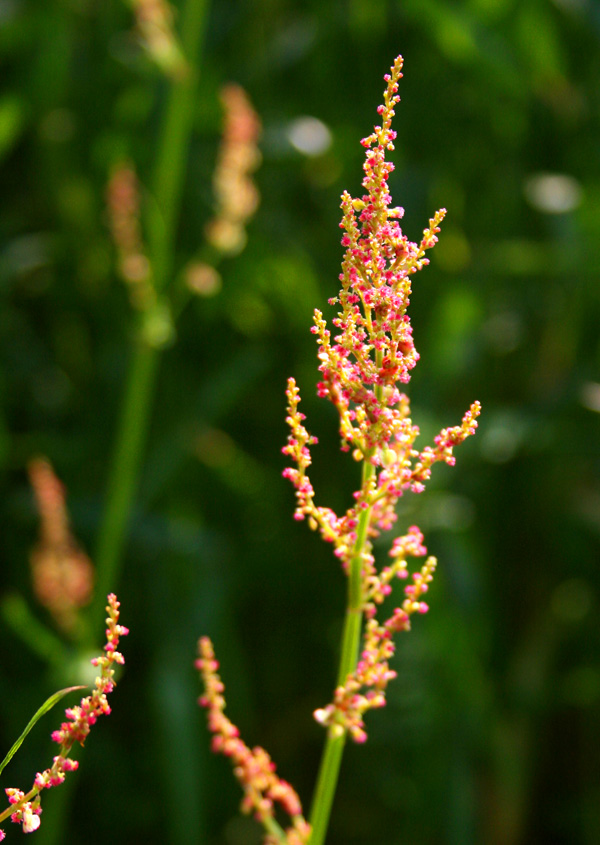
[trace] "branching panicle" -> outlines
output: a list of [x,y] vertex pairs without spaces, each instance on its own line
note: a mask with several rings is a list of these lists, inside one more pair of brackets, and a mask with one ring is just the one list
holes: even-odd
[[[382,122],[361,142],[365,150],[363,196],[354,198],[344,191],[341,202],[344,255],[338,296],[328,302],[340,306],[331,331],[320,310],[315,310],[311,331],[317,338],[320,379],[316,393],[332,402],[338,413],[341,448],[362,464],[362,480],[345,515],[338,516],[332,509],[315,504],[315,493],[308,474],[311,463],[310,447],[318,442],[304,426],[305,416],[299,410],[300,394],[294,378],[287,380],[288,438],[282,451],[293,463],[282,472],[294,485],[296,498],[295,519],[304,521],[330,543],[348,578],[348,596],[337,685],[332,702],[314,713],[315,720],[329,729],[308,824],[304,819],[295,791],[277,778],[270,758],[262,748],[248,749],[224,713],[223,687],[209,639],[201,639],[198,666],[204,678],[205,694],[199,701],[207,708],[214,749],[230,757],[244,791],[243,811],[253,812],[268,832],[264,843],[324,845],[346,735],[358,743],[366,740],[364,713],[385,706],[387,685],[397,674],[389,665],[395,651],[394,634],[410,630],[412,615],[429,610],[424,599],[438,562],[428,556],[422,533],[415,525],[393,541],[389,564],[377,570],[371,541],[395,524],[397,500],[407,491],[422,492],[435,462],[454,464],[453,448],[476,431],[480,405],[474,402],[459,425],[445,429],[421,452],[414,446],[420,430],[412,423],[409,399],[402,390],[418,360],[408,313],[413,275],[429,262],[425,252],[435,245],[445,209],[435,212],[419,243],[410,242],[399,225],[404,209],[393,206],[387,182],[394,166],[385,158],[394,148],[395,133],[391,127],[403,62],[399,56],[385,79],[384,103],[377,109]],[[409,579],[408,557],[426,557],[405,587],[401,605],[382,621],[377,616],[396,579]],[[285,831],[275,822],[273,807],[277,803],[292,817],[292,826]]]
[[[313,488],[306,471],[310,465],[309,446],[316,442],[303,425],[304,416],[298,414],[299,391],[293,379],[288,385],[288,421],[291,431],[283,451],[296,465],[283,471],[296,488],[296,519],[308,518],[310,527],[319,529],[324,539],[332,543],[347,575],[354,565],[360,566],[361,596],[359,610],[367,614],[363,656],[344,686],[337,688],[334,703],[316,713],[319,722],[348,731],[354,739],[363,740],[362,712],[385,702],[382,678],[390,679],[386,661],[393,651],[390,631],[408,629],[409,615],[416,610],[424,612],[428,607],[417,599],[426,589],[434,568],[431,558],[406,592],[403,610],[379,626],[374,619],[377,605],[390,593],[392,579],[407,576],[405,554],[425,554],[420,532],[413,526],[408,535],[393,542],[394,564],[377,573],[370,543],[380,532],[391,529],[396,520],[395,505],[405,491],[421,493],[435,463],[454,464],[453,448],[476,431],[480,403],[473,403],[459,426],[445,429],[422,452],[414,447],[420,430],[412,423],[409,399],[401,390],[419,359],[407,310],[410,303],[412,276],[429,262],[425,252],[435,245],[446,209],[436,211],[418,244],[410,242],[399,225],[405,211],[393,206],[387,182],[394,166],[386,160],[386,153],[393,151],[396,134],[391,128],[403,60],[399,56],[385,79],[384,103],[377,109],[382,121],[361,143],[366,150],[362,197],[354,198],[344,191],[341,202],[344,255],[340,277],[341,291],[329,304],[339,303],[340,311],[332,323],[337,332],[333,338],[321,311],[315,310],[313,331],[318,341],[319,372],[318,395],[330,400],[338,412],[342,450],[352,450],[354,458],[371,466],[354,498],[355,502],[343,517],[315,504]],[[359,541],[356,529],[363,520],[364,539]],[[371,688],[371,692],[357,699],[358,689]]]

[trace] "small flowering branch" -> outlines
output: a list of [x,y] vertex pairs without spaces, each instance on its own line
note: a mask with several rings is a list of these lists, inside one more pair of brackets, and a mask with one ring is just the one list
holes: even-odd
[[259,193],[251,177],[261,162],[261,156],[258,146],[261,129],[261,122],[243,88],[230,82],[221,89],[220,96],[225,112],[225,121],[222,141],[213,177],[213,185],[216,202],[216,214],[208,223],[205,230],[208,242],[218,251],[224,254],[238,254],[246,244],[245,226],[255,213],[260,201]]
[[[83,746],[91,728],[99,716],[110,714],[111,710],[107,698],[116,685],[114,678],[114,664],[124,664],[124,659],[118,648],[120,637],[128,634],[128,629],[118,623],[119,617],[119,602],[114,594],[108,595],[106,639],[104,654],[91,660],[92,664],[100,669],[100,673],[95,682],[95,688],[89,696],[83,698],[78,706],[68,708],[65,712],[68,721],[63,722],[60,728],[52,733],[52,740],[59,744],[58,754],[54,757],[52,766],[41,773],[36,774],[32,788],[27,793],[15,788],[5,788],[10,806],[0,814],[0,824],[10,816],[12,822],[21,824],[24,833],[34,832],[40,825],[41,806],[40,791],[59,785],[64,781],[66,773],[77,770],[79,763],[68,756],[76,742]],[[0,841],[5,838],[4,832],[0,829]]]
[[113,168],[106,190],[107,217],[117,255],[117,268],[128,289],[131,304],[136,311],[146,312],[156,304],[156,291],[153,284],[152,267],[148,255],[148,251],[143,239],[141,221],[140,186],[133,162],[121,161]]
[[[200,658],[196,660],[196,667],[202,674],[205,692],[198,702],[208,710],[208,726],[213,735],[212,750],[230,758],[234,767],[234,773],[244,792],[241,808],[245,814],[253,813],[256,820],[262,824],[266,831],[265,844],[286,843],[290,845],[302,845],[309,841],[310,828],[303,815],[300,800],[294,789],[277,775],[275,765],[266,751],[258,746],[251,749],[240,739],[238,729],[225,715],[224,685],[217,672],[219,665],[215,657],[212,642],[208,637],[202,637],[198,644]],[[291,819],[291,825],[284,831],[275,818],[275,809],[277,805]]]
[[397,386],[407,383],[418,358],[408,314],[412,276],[429,262],[425,252],[435,245],[445,208],[435,213],[418,244],[410,242],[399,227],[404,209],[392,206],[387,180],[394,166],[386,160],[386,152],[393,151],[396,134],[391,128],[403,60],[399,56],[385,79],[384,103],[377,109],[382,122],[361,142],[366,151],[362,198],[353,198],[345,191],[341,201],[344,255],[339,296],[328,301],[341,307],[333,323],[338,332],[333,339],[321,312],[315,310],[313,331],[319,343],[319,396],[329,399],[338,411],[341,448],[362,463],[362,483],[354,495],[354,505],[342,516],[314,503],[314,491],[307,472],[311,462],[310,447],[318,442],[304,427],[304,416],[298,409],[300,395],[293,377],[287,386],[289,438],[283,451],[294,463],[283,472],[295,488],[296,502],[295,519],[304,520],[331,545],[348,579],[348,597],[337,684],[332,703],[314,712],[315,719],[329,729],[311,813],[311,845],[320,845],[324,841],[346,736],[359,743],[367,740],[363,718],[366,711],[384,706],[387,685],[397,674],[388,666],[394,651],[393,634],[410,629],[411,615],[429,610],[423,598],[433,577],[437,561],[430,556],[404,589],[404,603],[382,622],[376,619],[377,608],[391,592],[393,580],[408,578],[407,557],[426,556],[422,533],[414,526],[392,543],[392,564],[377,571],[371,541],[396,523],[395,504],[405,491],[422,492],[436,462],[454,465],[453,448],[476,431],[480,403],[473,403],[459,425],[444,430],[422,452],[414,447],[420,429],[411,422],[409,399]]
[[252,176],[261,163],[261,155],[258,143],[261,132],[261,121],[244,89],[235,83],[228,83],[221,88],[220,98],[224,111],[223,133],[213,177],[213,189],[215,201],[214,215],[205,226],[206,246],[201,253],[186,266],[183,277],[188,292],[205,297],[215,295],[221,288],[222,280],[217,268],[225,257],[237,255],[244,249],[247,242],[246,227],[260,205],[260,195]]
[[396,608],[390,617],[380,624],[375,618],[376,608],[392,591],[391,582],[393,578],[406,578],[408,574],[404,554],[426,555],[426,548],[422,545],[423,537],[418,528],[412,526],[405,537],[397,538],[390,553],[395,559],[392,565],[384,568],[379,576],[373,575],[369,577],[366,589],[367,600],[364,607],[367,618],[363,640],[363,649],[355,670],[348,674],[344,684],[336,688],[333,702],[326,707],[315,711],[314,716],[317,722],[330,728],[330,734],[335,738],[341,738],[347,731],[355,742],[361,743],[367,740],[363,718],[364,712],[385,706],[385,693],[389,681],[395,678],[397,673],[389,668],[389,661],[396,649],[392,637],[395,632],[410,630],[410,617],[414,612],[425,613],[429,610],[427,603],[419,600],[427,591],[438,561],[432,556],[428,557],[420,571],[413,574],[413,583],[404,588],[406,597],[401,608]]

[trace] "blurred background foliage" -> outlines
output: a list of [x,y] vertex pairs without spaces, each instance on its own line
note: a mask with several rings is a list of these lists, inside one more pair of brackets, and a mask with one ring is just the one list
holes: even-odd
[[[263,744],[308,805],[324,736],[310,713],[330,700],[346,585],[329,548],[292,518],[293,493],[282,477],[285,379],[293,373],[302,388],[309,429],[319,437],[312,476],[319,503],[345,510],[358,481],[356,464],[338,452],[335,412],[313,395],[317,376],[311,313],[338,291],[340,192],[360,193],[362,138],[373,126],[387,68],[400,51],[405,57],[391,193],[406,209],[405,232],[415,241],[437,206],[449,208],[431,265],[415,279],[411,316],[421,360],[409,389],[423,444],[442,426],[456,424],[472,399],[484,404],[480,430],[458,453],[455,470],[437,467],[426,494],[402,502],[399,527],[418,522],[440,564],[427,615],[400,641],[388,708],[369,716],[367,745],[347,748],[329,839],[332,845],[421,845],[425,843],[595,843],[600,829],[600,666],[599,662],[600,400],[600,7],[592,0],[259,0],[222,0],[207,9],[186,175],[173,260],[173,276],[204,249],[204,227],[215,211],[212,180],[222,128],[221,86],[233,80],[244,87],[262,122],[262,164],[255,177],[262,198],[243,251],[219,264],[221,290],[187,301],[161,359],[140,480],[117,591],[131,635],[124,644],[127,665],[108,720],[94,728],[81,769],[66,786],[46,795],[39,844],[114,842],[244,845],[261,841],[258,826],[236,814],[240,793],[225,761],[210,756],[193,663],[196,638],[206,632],[213,637],[228,691],[229,712],[249,744]],[[129,4],[88,0],[3,0],[0,4],[0,251],[0,520],[2,571],[1,737],[6,750],[45,697],[79,672],[53,659],[52,621],[32,596],[29,557],[38,535],[38,518],[25,467],[33,456],[47,455],[67,489],[73,532],[93,559],[135,322],[116,264],[106,213],[106,188],[114,162],[126,156],[137,167],[143,205],[152,206],[151,182],[168,81],[140,46]],[[6,784],[24,787],[49,760],[57,710],[38,725],[5,774]],[[68,652],[79,668],[83,654],[73,646]]]

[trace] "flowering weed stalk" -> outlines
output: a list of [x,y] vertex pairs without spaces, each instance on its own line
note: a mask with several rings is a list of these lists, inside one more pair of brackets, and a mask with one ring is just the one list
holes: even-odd
[[[322,313],[316,309],[312,331],[318,339],[319,373],[318,395],[331,401],[339,414],[342,448],[362,464],[362,480],[351,507],[341,516],[314,502],[315,494],[307,472],[311,462],[310,447],[318,442],[304,427],[304,416],[298,409],[301,395],[293,377],[287,386],[289,437],[283,451],[294,463],[283,473],[294,485],[296,497],[295,519],[304,520],[331,545],[349,581],[337,684],[332,702],[314,712],[315,720],[327,728],[327,738],[310,817],[309,845],[324,843],[346,736],[359,743],[366,740],[364,713],[385,705],[387,684],[397,675],[388,665],[395,649],[393,637],[397,632],[410,630],[412,616],[429,610],[424,600],[436,567],[436,558],[428,557],[422,534],[416,525],[392,542],[389,565],[376,568],[372,542],[382,531],[391,530],[396,520],[395,505],[405,491],[422,492],[436,462],[454,465],[453,448],[476,431],[480,403],[473,403],[459,425],[442,430],[422,451],[414,447],[420,429],[411,420],[409,399],[398,386],[406,384],[418,359],[408,315],[412,276],[429,262],[425,252],[435,245],[445,209],[437,210],[419,244],[410,242],[399,227],[404,209],[392,206],[387,180],[394,166],[386,160],[386,153],[393,150],[396,134],[391,128],[403,60],[399,56],[385,79],[384,103],[377,109],[382,123],[361,142],[366,151],[362,198],[353,198],[345,191],[341,200],[344,255],[339,295],[328,302],[341,308],[333,324],[338,333],[332,338]],[[209,725],[217,738],[212,747],[233,757],[245,789],[258,790],[264,776],[260,767],[240,770],[236,755],[228,750],[231,723],[222,721],[222,689],[211,647],[205,645],[200,663],[207,691],[202,701],[209,709]],[[378,618],[378,611],[396,579],[408,579],[408,557],[426,557],[405,588],[402,603],[386,618]],[[258,820],[265,822],[261,808],[253,803]],[[297,842],[289,837],[274,841]]]
[[[180,9],[180,42],[174,35],[167,0],[131,0],[137,12],[138,25],[150,53],[162,68],[170,72],[150,189],[153,211],[147,214],[148,244],[148,259],[151,265],[151,275],[145,273],[129,287],[132,297],[142,295],[144,305],[133,341],[113,454],[110,465],[106,497],[94,560],[97,568],[97,590],[91,609],[92,629],[101,622],[103,597],[118,582],[129,521],[138,485],[161,353],[172,336],[173,327],[170,301],[168,295],[174,273],[176,227],[180,214],[186,164],[193,127],[193,118],[201,49],[208,9],[208,0],[183,0]],[[124,253],[125,242],[116,242],[122,271],[124,259],[133,257]],[[135,230],[128,230],[135,238],[128,243],[134,250],[138,247]],[[132,182],[125,186],[131,192]],[[180,50],[184,61],[179,61]]]
[[[65,712],[68,721],[63,722],[60,728],[52,733],[52,740],[59,744],[58,754],[54,757],[52,766],[44,771],[36,774],[32,788],[27,793],[15,788],[5,788],[10,806],[0,813],[0,824],[10,816],[12,822],[21,824],[24,833],[34,832],[40,825],[41,805],[40,792],[63,783],[67,772],[77,770],[79,763],[68,756],[76,742],[83,746],[91,728],[99,716],[110,714],[111,709],[106,696],[112,692],[116,684],[114,680],[114,664],[124,664],[124,659],[118,648],[120,637],[128,634],[128,629],[119,623],[119,602],[114,594],[109,594],[108,599],[106,626],[106,642],[103,655],[92,659],[92,664],[100,669],[100,673],[95,682],[95,688],[89,696],[83,698],[78,706],[68,708]],[[5,838],[4,832],[0,829],[0,841]]]

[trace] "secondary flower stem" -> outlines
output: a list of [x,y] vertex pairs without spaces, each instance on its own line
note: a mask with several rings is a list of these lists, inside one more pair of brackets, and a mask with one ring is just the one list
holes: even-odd
[[138,337],[132,350],[116,444],[109,478],[107,498],[95,557],[97,569],[97,581],[95,589],[95,603],[90,634],[95,637],[104,607],[105,599],[100,600],[117,581],[127,525],[130,515],[137,486],[146,434],[148,425],[158,365],[159,350],[149,345],[142,337]]
[[174,235],[180,212],[181,192],[186,171],[189,146],[194,121],[197,84],[199,73],[200,47],[207,19],[209,0],[184,0],[180,13],[181,41],[189,72],[182,78],[171,80],[165,110],[165,115],[159,140],[152,188],[156,205],[148,221],[151,244],[151,256],[156,287],[159,292],[169,283],[171,277]]
[[[116,589],[128,525],[139,480],[147,431],[152,408],[161,349],[160,344],[153,343],[141,324],[134,340],[116,442],[111,464],[106,501],[95,558],[97,573],[96,598],[92,608],[90,636],[94,636],[101,623],[106,592]],[[171,279],[175,237],[192,128],[200,48],[207,15],[208,0],[185,0],[181,9],[181,40],[189,71],[184,77],[170,80],[163,123],[158,145],[152,190],[154,201],[154,208],[149,220],[149,248],[155,287],[159,295],[167,288]]]
[[[342,686],[348,675],[356,670],[362,626],[362,563],[371,515],[371,506],[362,511],[357,528],[354,551],[350,564],[348,587],[348,600],[342,637],[342,644],[337,683]],[[320,767],[311,811],[310,822],[312,829],[309,845],[324,845],[332,806],[338,780],[342,757],[347,734],[347,730],[335,725],[329,728]],[[376,468],[368,459],[363,462],[362,482],[363,490],[375,475]]]

